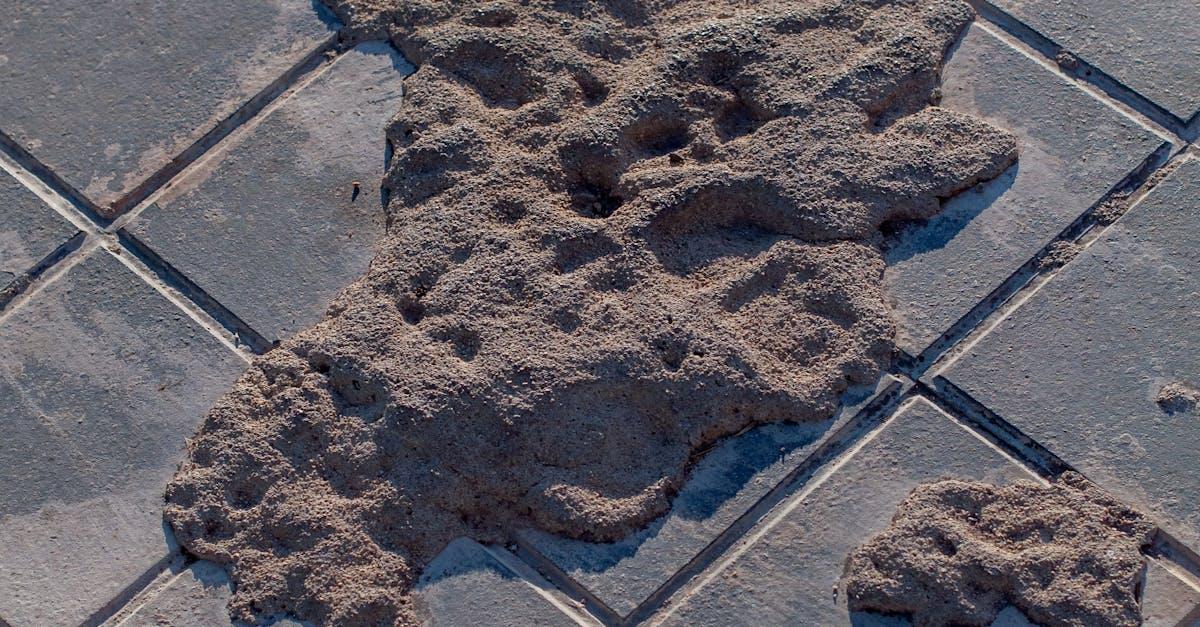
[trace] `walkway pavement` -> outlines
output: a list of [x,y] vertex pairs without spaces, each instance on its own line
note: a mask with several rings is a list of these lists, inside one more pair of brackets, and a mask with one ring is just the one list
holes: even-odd
[[[900,325],[901,360],[877,388],[848,394],[843,412],[822,424],[765,426],[722,443],[701,461],[668,515],[625,541],[601,546],[528,532],[508,548],[457,540],[426,570],[417,594],[435,624],[861,624],[903,624],[895,619],[848,615],[837,585],[846,552],[885,527],[894,508],[917,483],[947,476],[1003,482],[1077,469],[1111,493],[1151,514],[1161,527],[1143,588],[1143,616],[1149,625],[1200,625],[1200,408],[1159,401],[1164,388],[1200,387],[1200,152],[1200,33],[1193,0],[1133,3],[1105,0],[980,0],[980,16],[956,47],[944,75],[943,106],[980,116],[1019,135],[1022,159],[1009,173],[949,201],[939,217],[893,235],[886,281]],[[383,226],[378,186],[388,153],[381,130],[399,106],[408,63],[385,44],[339,45],[336,22],[309,0],[124,1],[22,0],[0,26],[0,626],[113,625],[228,625],[229,582],[220,568],[183,556],[161,519],[161,491],[204,413],[256,354],[317,320],[337,290],[364,271]],[[999,622],[1026,624],[1011,607]]]

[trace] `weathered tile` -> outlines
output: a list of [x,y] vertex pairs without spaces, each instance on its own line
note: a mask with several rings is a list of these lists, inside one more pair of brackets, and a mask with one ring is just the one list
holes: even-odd
[[13,626],[79,624],[167,556],[171,539],[164,534],[161,512],[162,489],[181,457],[184,440],[192,434],[207,409],[242,370],[246,363],[107,253],[98,249],[14,312],[0,326],[0,428],[0,580],[0,615]]
[[993,0],[995,4],[1044,35],[1184,120],[1193,115],[1200,107],[1200,26],[1195,18],[1196,0],[1155,0],[1148,2],[1130,2],[1123,0]]
[[1019,137],[1019,162],[999,178],[948,200],[942,213],[927,222],[903,229],[886,255],[889,265],[885,278],[899,322],[898,345],[914,354],[923,350],[1111,188],[1164,143],[1162,139],[997,39],[979,25],[972,25],[944,70],[942,106],[981,117]]
[[311,0],[210,0],[203,2],[181,2],[177,0],[24,0],[7,10],[0,26],[0,128],[103,210],[160,168],[326,41],[332,35],[332,26]]
[[849,458],[837,463],[830,474],[819,475],[791,500],[777,508],[734,549],[698,579],[697,587],[675,602],[662,623],[673,625],[820,625],[849,624],[851,619],[837,591],[847,553],[885,528],[899,503],[920,483],[950,477],[1002,483],[1033,477],[1009,458],[921,398],[906,405],[880,429],[872,433]]
[[117,621],[115,627],[127,627],[198,626],[213,627],[231,624],[226,605],[231,595],[231,584],[224,570],[219,566],[210,562],[200,561],[172,576],[169,582],[149,599],[139,599],[140,603],[124,617]]
[[1200,190],[1200,161],[1188,160],[1026,302],[942,372],[949,380],[1114,494],[1151,512],[1167,530],[1195,549],[1200,546],[1200,416],[1195,411],[1168,412],[1155,401],[1164,386],[1176,382],[1200,387]]
[[20,183],[0,169],[0,293],[22,273],[29,270],[72,236],[77,231]]
[[[702,458],[673,502],[671,511],[642,530],[614,543],[597,544],[559,537],[536,531],[524,532],[525,540],[618,614],[626,616],[777,484],[818,447],[824,437],[857,413],[874,396],[865,389],[848,396],[838,415],[819,423],[770,425],[757,428],[722,442]],[[887,375],[871,393],[893,392],[902,385],[897,379]]]
[[[384,126],[400,106],[402,77],[412,69],[390,46],[364,43],[343,55],[319,76],[217,155],[149,207],[129,230],[262,335],[274,341],[318,322],[334,294],[364,272],[385,225],[379,190],[386,152]],[[353,182],[359,181],[361,191],[355,198]]]

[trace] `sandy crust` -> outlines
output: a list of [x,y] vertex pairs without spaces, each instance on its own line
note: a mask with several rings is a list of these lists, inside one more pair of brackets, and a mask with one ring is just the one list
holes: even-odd
[[389,177],[388,232],[367,274],[343,292],[322,322],[260,358],[208,415],[167,495],[166,517],[189,552],[228,566],[236,585],[230,612],[251,621],[283,610],[321,623],[351,625],[409,624],[418,621],[406,592],[427,562],[453,537],[502,542],[523,525],[595,541],[618,538],[666,512],[696,450],[754,423],[829,417],[848,385],[872,383],[892,355],[893,324],[881,291],[880,227],[891,220],[929,217],[946,197],[1001,172],[1016,159],[1014,138],[977,120],[932,106],[942,57],[971,16],[958,0],[614,1],[449,2],[345,0],[330,3],[359,37],[389,37],[419,69],[406,83],[406,105],[386,132],[396,151]]
[[1025,481],[1006,488],[968,481],[948,480],[920,486],[901,504],[888,529],[854,551],[848,558],[845,584],[850,610],[911,615],[915,626],[952,625],[990,625],[1004,605],[1013,604],[1039,625],[1093,627],[1141,625],[1139,588],[1146,565],[1141,551],[1150,544],[1154,527],[1145,517],[1109,497],[1078,474],[1068,472],[1048,487]]

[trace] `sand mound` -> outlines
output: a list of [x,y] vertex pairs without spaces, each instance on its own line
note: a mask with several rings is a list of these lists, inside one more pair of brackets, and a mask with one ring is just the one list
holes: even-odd
[[1041,625],[1091,627],[1141,625],[1138,589],[1146,563],[1140,551],[1150,543],[1154,526],[1143,516],[1108,497],[1076,473],[1066,473],[1050,487],[1024,482],[1006,488],[965,481],[949,480],[920,486],[901,504],[888,529],[854,551],[848,559],[845,583],[850,610],[912,615],[915,625],[989,625],[1009,602]]
[[826,418],[848,385],[872,383],[892,353],[893,326],[881,292],[880,226],[891,220],[925,217],[939,210],[939,200],[1001,172],[1016,158],[1013,138],[983,123],[930,105],[944,53],[971,15],[958,0],[609,1],[549,0],[478,3],[389,0],[341,2],[334,7],[361,37],[389,36],[420,69],[407,81],[406,105],[387,132],[396,151],[389,177],[388,233],[368,273],[339,296],[323,322],[260,358],[207,417],[167,495],[166,517],[189,552],[230,566],[237,589],[230,610],[247,621],[282,610],[330,624],[406,624],[415,620],[405,592],[424,565],[456,535],[500,542],[522,524],[596,541],[620,537],[666,511],[694,450],[753,423]]

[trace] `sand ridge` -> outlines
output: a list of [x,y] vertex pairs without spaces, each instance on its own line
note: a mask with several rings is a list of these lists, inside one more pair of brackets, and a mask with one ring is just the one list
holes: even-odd
[[845,587],[850,610],[911,615],[914,626],[990,625],[1006,604],[1013,604],[1039,625],[1073,627],[1140,626],[1139,589],[1146,565],[1142,552],[1150,544],[1155,526],[1141,514],[1116,501],[1075,472],[1067,472],[1048,486],[1023,481],[1005,488],[972,481],[946,480],[918,486],[899,507],[888,528],[851,553],[846,564]]
[[332,0],[330,4],[358,38],[390,38],[419,69],[406,82],[406,103],[386,133],[396,152],[388,176],[388,231],[367,273],[336,298],[324,321],[259,358],[208,415],[168,490],[165,517],[188,552],[227,566],[236,585],[231,615],[251,622],[281,611],[335,626],[418,623],[407,592],[425,565],[455,536],[502,542],[523,525],[599,542],[618,538],[666,512],[696,450],[752,424],[827,418],[848,386],[873,382],[891,358],[894,327],[881,290],[880,228],[890,221],[932,216],[943,199],[1002,172],[1017,158],[1014,137],[980,121],[933,106],[942,58],[972,14],[960,0],[664,0],[465,2],[418,0]]

